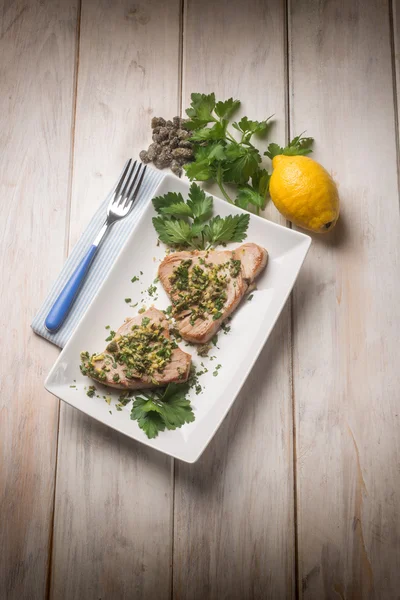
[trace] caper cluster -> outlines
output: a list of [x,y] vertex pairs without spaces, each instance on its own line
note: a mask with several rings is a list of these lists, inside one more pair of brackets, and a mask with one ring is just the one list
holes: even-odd
[[145,150],[141,151],[139,155],[142,162],[147,163],[153,162],[154,166],[160,169],[170,167],[173,172],[180,177],[182,173],[182,165],[194,159],[193,144],[188,140],[191,136],[191,132],[185,129],[185,123],[188,121],[177,116],[170,120],[166,120],[161,117],[153,117],[151,122],[153,143]]

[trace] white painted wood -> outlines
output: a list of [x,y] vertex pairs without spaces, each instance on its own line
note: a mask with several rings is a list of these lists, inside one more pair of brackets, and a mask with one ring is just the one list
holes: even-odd
[[[290,367],[289,310],[285,310],[238,399],[207,450],[197,464],[187,465],[176,462],[174,561],[173,598],[206,599],[291,598],[294,594],[294,540],[293,517],[292,438]],[[265,118],[274,113],[279,124],[272,131],[276,141],[284,142],[285,136],[284,6],[282,2],[239,1],[199,2],[189,0],[185,4],[184,31],[183,107],[188,106],[191,92],[215,92],[218,99],[237,98],[243,101],[242,113],[251,118]],[[278,219],[274,207],[269,207],[268,212],[273,219]]]
[[64,258],[64,240],[67,202],[75,51],[76,2],[43,1],[39,3],[26,1],[0,2],[0,246],[1,291],[0,296],[1,350],[0,377],[0,597],[8,600],[19,599],[44,598],[46,592],[53,505],[58,413],[58,401],[43,390],[43,383],[46,373],[57,356],[56,348],[34,335],[30,329],[30,322],[62,265]]
[[400,227],[396,165],[396,146],[388,4],[379,2],[351,3],[337,0],[326,2],[304,0],[292,3],[290,19],[291,128],[296,131],[306,130],[317,139],[315,156],[338,180],[342,204],[342,216],[335,230],[327,237],[316,238],[294,294],[294,392],[297,426],[298,531],[300,588],[304,598],[398,598],[400,582],[400,457],[399,432],[400,372],[398,366],[399,312]]
[[400,92],[400,4],[399,0],[393,0],[390,5],[392,10],[391,18],[392,34],[392,40],[393,44],[392,51],[392,59],[394,60],[395,74],[395,85],[397,108],[397,119],[398,131],[399,129],[399,114]]
[[[51,597],[60,599],[107,598],[161,599],[170,597],[172,524],[172,460],[125,438],[66,406],[62,405],[59,442]],[[81,20],[78,87],[75,138],[70,244],[74,244],[98,203],[102,200],[127,157],[135,154],[151,141],[150,118],[158,114],[176,114],[178,108],[179,20],[179,1],[165,3],[160,0],[137,4],[122,0],[116,2],[83,0]]]

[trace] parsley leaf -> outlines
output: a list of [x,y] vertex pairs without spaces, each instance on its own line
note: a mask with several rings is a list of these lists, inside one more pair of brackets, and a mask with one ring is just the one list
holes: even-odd
[[250,217],[251,216],[243,214],[244,215],[229,215],[224,218],[217,216],[210,220],[210,221],[205,227],[203,235],[208,242],[212,244],[232,242],[240,242],[245,239]]
[[237,123],[233,123],[232,126],[233,127],[245,135],[245,139],[249,140],[253,134],[264,134],[267,130],[269,123],[271,117],[263,121],[254,121],[250,120],[245,116]]
[[265,208],[265,199],[255,189],[248,185],[244,185],[239,187],[239,192],[235,202],[236,205],[242,208],[246,208],[249,203],[261,209]]
[[192,182],[189,193],[189,198],[187,202],[187,205],[192,214],[191,215],[199,222],[203,222],[210,218],[212,214],[213,204],[213,200],[211,196],[206,196],[205,191],[200,188],[199,186]]
[[167,429],[175,429],[181,427],[183,424],[193,422],[195,418],[190,402],[186,397],[189,388],[188,384],[182,384],[170,383],[167,387],[165,392],[161,399],[161,404],[160,413],[164,420]]
[[212,160],[209,156],[209,147],[204,147],[200,146],[196,152],[195,157],[195,161],[189,163],[184,166],[187,175],[189,179],[193,180],[194,179],[198,181],[206,181],[213,178],[215,175],[215,169],[212,164]]
[[164,215],[171,215],[175,217],[188,216],[193,217],[192,210],[189,205],[182,201],[182,202],[171,204],[167,206],[160,208],[159,212]]
[[189,141],[200,141],[219,140],[225,137],[227,121],[223,120],[220,122],[218,122],[210,128],[208,127],[204,127],[195,131],[191,137]]
[[131,415],[131,420],[137,420],[139,426],[146,434],[151,439],[157,437],[158,433],[167,429],[173,430],[182,426],[183,424],[193,422],[195,418],[190,402],[186,397],[189,388],[189,384],[182,384],[170,383],[163,392],[158,391],[150,392],[144,392],[142,396],[137,396],[134,401],[132,406]]
[[191,226],[185,220],[166,220],[162,217],[154,217],[152,220],[154,226],[158,234],[160,240],[165,243],[171,245],[188,245],[190,246],[192,238]]
[[195,129],[216,120],[211,114],[215,106],[215,94],[213,93],[208,95],[197,93],[191,93],[191,106],[186,110],[186,114],[192,119],[184,125],[189,129]]
[[268,149],[264,154],[272,160],[275,156],[283,154],[284,149],[277,144],[275,143],[270,143],[268,147]]
[[266,169],[258,169],[252,177],[252,187],[256,190],[258,190],[259,194],[264,197],[266,196],[269,190],[270,175]]
[[297,136],[284,148],[275,143],[269,144],[268,149],[264,154],[271,159],[278,155],[294,156],[297,155],[306,155],[312,152],[311,147],[314,141],[312,137],[302,137],[302,133],[298,136]]
[[233,98],[229,98],[229,99],[223,102],[221,101],[217,102],[215,106],[215,111],[216,115],[222,119],[227,119],[239,108],[240,104],[240,100],[233,100]]
[[167,194],[153,198],[152,202],[155,209],[159,214],[163,208],[164,209],[169,206],[175,204],[179,204],[184,202],[182,195],[179,193],[168,192]]
[[224,172],[224,181],[242,184],[246,183],[251,176],[255,173],[261,160],[258,150],[252,146],[242,146],[238,144],[231,144],[226,150],[226,156],[229,160],[226,170]]
[[161,415],[153,411],[145,410],[146,405],[148,407],[149,399],[138,396],[134,401],[131,412],[131,420],[138,420],[138,424],[150,440],[157,437],[159,432],[165,430],[165,424]]

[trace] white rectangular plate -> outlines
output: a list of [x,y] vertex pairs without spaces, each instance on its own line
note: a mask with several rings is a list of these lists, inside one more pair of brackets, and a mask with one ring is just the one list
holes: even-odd
[[[244,300],[233,316],[229,334],[220,332],[217,347],[212,349],[209,358],[203,359],[198,356],[195,349],[181,344],[183,349],[192,353],[194,363],[201,369],[201,361],[209,370],[199,378],[204,392],[198,395],[191,391],[191,398],[196,420],[178,430],[161,432],[156,439],[149,440],[135,421],[130,419],[130,403],[120,412],[115,409],[118,396],[117,391],[104,388],[95,383],[101,398],[87,396],[85,388],[93,383],[81,374],[79,367],[81,351],[98,352],[105,348],[106,324],[116,331],[127,316],[135,316],[141,305],[148,307],[153,303],[163,310],[171,303],[159,283],[156,301],[148,296],[147,289],[156,277],[158,265],[165,255],[165,247],[161,244],[157,245],[157,236],[152,224],[154,209],[150,202],[126,243],[114,265],[83,318],[46,379],[45,386],[48,391],[78,409],[122,433],[156,449],[187,462],[195,462],[204,450],[221,423],[242,387],[286,302],[308,250],[311,240],[309,236],[275,224],[258,216],[251,216],[247,240],[264,246],[270,255],[267,267],[257,281],[257,288],[251,301]],[[161,195],[170,191],[181,192],[186,198],[190,186],[174,177],[167,175],[158,188],[155,195]],[[214,213],[222,216],[243,211],[214,196]],[[136,308],[130,308],[124,298],[132,298],[132,304],[139,303]],[[138,282],[131,283],[132,276],[143,273]],[[104,395],[112,396],[110,405],[102,399]],[[217,376],[213,375],[216,365],[221,365]]]

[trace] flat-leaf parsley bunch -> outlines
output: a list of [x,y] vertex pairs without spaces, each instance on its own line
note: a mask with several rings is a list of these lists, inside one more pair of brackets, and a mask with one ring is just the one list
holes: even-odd
[[153,205],[159,216],[153,218],[153,224],[161,241],[170,246],[176,246],[203,250],[219,244],[225,244],[229,242],[242,242],[246,237],[246,233],[249,223],[249,214],[229,215],[224,218],[217,216],[213,216],[213,198],[207,195],[196,183],[192,183],[186,202],[181,194],[172,192],[153,198]]
[[[262,159],[259,151],[252,143],[253,135],[266,135],[271,123],[271,116],[262,121],[249,120],[246,116],[232,123],[232,127],[240,134],[236,140],[228,128],[232,115],[240,107],[240,101],[232,98],[222,102],[216,102],[214,93],[207,95],[194,92],[191,96],[191,105],[186,111],[190,121],[185,121],[185,128],[192,131],[191,141],[196,160],[184,166],[188,179],[199,181],[215,181],[227,201],[247,210],[252,210],[258,214],[260,209],[264,209],[268,198],[270,173],[260,165]],[[294,138],[285,149],[274,143],[269,145],[265,155],[271,158],[277,154],[295,155],[311,153],[312,138],[304,138],[300,135]],[[233,184],[236,188],[236,196],[231,198],[224,184]]]

